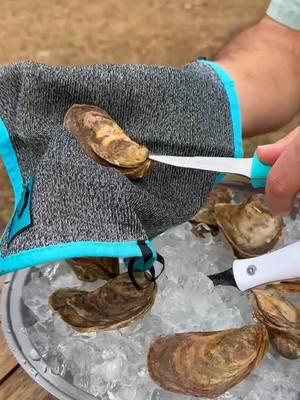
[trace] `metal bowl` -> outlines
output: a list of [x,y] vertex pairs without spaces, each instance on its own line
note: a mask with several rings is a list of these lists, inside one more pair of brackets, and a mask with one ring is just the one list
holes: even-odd
[[10,275],[6,278],[2,292],[2,325],[5,338],[13,354],[26,373],[42,387],[52,395],[61,400],[99,400],[99,399],[81,390],[58,375],[54,375],[32,345],[29,338],[26,333],[26,328],[32,325],[36,321],[35,317],[22,300],[22,291],[29,279],[29,275],[30,270],[27,269]]

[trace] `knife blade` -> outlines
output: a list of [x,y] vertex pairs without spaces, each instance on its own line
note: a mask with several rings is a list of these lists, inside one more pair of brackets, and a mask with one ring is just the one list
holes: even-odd
[[215,157],[203,157],[199,156],[191,157],[187,157],[167,155],[158,155],[150,154],[149,157],[151,160],[177,167],[195,169],[217,172],[241,175],[250,178],[253,187],[265,187],[266,181],[272,167],[263,163],[259,159],[257,153],[255,153],[253,158],[237,158]]
[[228,285],[237,287],[239,290],[244,291],[269,283],[292,280],[296,279],[300,279],[300,264],[299,260],[300,248],[300,241],[299,241],[282,248],[266,254],[252,258],[236,260],[233,263],[232,268],[223,272],[208,276],[213,282],[215,286],[222,285]]

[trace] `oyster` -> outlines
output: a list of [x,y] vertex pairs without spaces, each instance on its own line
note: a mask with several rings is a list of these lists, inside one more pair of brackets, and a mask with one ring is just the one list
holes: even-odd
[[231,190],[226,187],[221,185],[214,189],[209,195],[206,201],[198,212],[190,221],[192,225],[192,230],[196,236],[204,237],[206,233],[210,233],[214,236],[218,234],[219,230],[218,224],[216,220],[214,211],[215,209],[215,205],[221,203],[231,203],[233,198],[233,194]]
[[[268,330],[272,345],[282,356],[291,359],[300,358],[300,309],[281,294],[284,291],[283,286],[270,285],[265,289],[254,289],[250,295],[250,299],[255,317],[259,321],[265,324]],[[289,289],[293,288],[293,293],[295,293],[295,287],[291,286]]]
[[268,349],[269,344],[267,331],[263,324],[256,324],[240,328],[217,332],[193,333],[183,333],[161,337],[151,345],[148,355],[148,367],[149,373],[154,382],[164,389],[172,392],[201,397],[212,398],[219,396],[244,379],[258,366]]
[[284,332],[291,332],[300,333],[300,309],[288,300],[275,288],[270,287],[266,289],[253,289],[249,296],[255,316],[259,321],[265,324],[270,328],[278,329]]
[[292,281],[283,281],[279,283],[275,284],[269,284],[265,287],[267,288],[271,288],[276,290],[282,293],[294,295],[300,295],[300,282],[299,280],[296,280]]
[[154,303],[157,291],[156,283],[146,279],[145,274],[140,272],[135,272],[135,278],[142,290],[137,290],[132,283],[127,273],[121,274],[115,278],[107,282],[101,287],[91,292],[84,291],[73,289],[59,289],[52,294],[49,299],[49,304],[61,317],[66,323],[70,325],[76,330],[80,332],[86,332],[110,330],[125,327],[134,321],[143,317],[151,308]]
[[107,280],[111,279],[119,275],[119,264],[118,259],[114,258],[78,258],[66,260],[67,262],[80,280],[88,282],[92,282],[98,279]]
[[251,258],[268,252],[276,248],[281,242],[284,223],[282,218],[272,214],[264,203],[264,195],[253,195],[245,201],[239,204],[215,204],[215,217],[217,222],[225,237],[232,247],[237,258]]
[[144,146],[140,145],[129,138],[128,136],[104,110],[98,107],[89,105],[73,105],[66,113],[64,121],[64,125],[75,137],[79,142],[83,150],[90,158],[104,166],[118,168],[122,174],[131,179],[139,179],[147,175],[151,170],[153,166],[153,161],[148,158],[149,150]]
[[300,337],[295,335],[274,330],[269,330],[269,334],[272,345],[277,351],[279,354],[288,359],[298,359],[300,356]]

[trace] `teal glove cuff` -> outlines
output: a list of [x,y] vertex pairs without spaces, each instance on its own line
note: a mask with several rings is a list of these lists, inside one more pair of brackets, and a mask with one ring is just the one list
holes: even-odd
[[261,162],[256,152],[254,153],[251,171],[251,182],[253,187],[256,188],[260,188],[265,187],[267,178],[270,172],[272,167]]

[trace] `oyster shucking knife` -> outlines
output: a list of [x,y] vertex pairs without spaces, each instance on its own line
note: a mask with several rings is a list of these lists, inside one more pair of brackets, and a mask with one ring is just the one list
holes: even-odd
[[205,170],[224,173],[230,173],[244,176],[250,178],[252,186],[258,188],[265,187],[266,180],[271,170],[271,166],[265,164],[261,162],[256,152],[253,158],[237,158],[215,157],[187,157],[163,155],[149,155],[149,158],[155,161],[166,164],[179,167],[186,168]]
[[[234,286],[243,291],[268,283],[285,280],[300,279],[300,241],[275,251],[257,257],[233,261],[233,267],[223,272],[209,276],[215,285],[229,285]],[[151,155],[148,157],[155,161],[179,167],[206,170],[225,173],[230,173],[245,176],[251,179],[252,186],[256,188],[265,188],[266,180],[271,170],[271,166],[261,163],[256,152],[253,158],[242,158],[238,159],[234,158],[210,157],[182,157],[158,155]]]
[[300,279],[300,241],[299,241],[282,248],[266,254],[252,258],[234,260],[232,268],[223,272],[208,276],[213,282],[215,286],[220,285],[227,285],[234,286],[243,291],[245,291],[268,283],[291,280],[296,279]]

